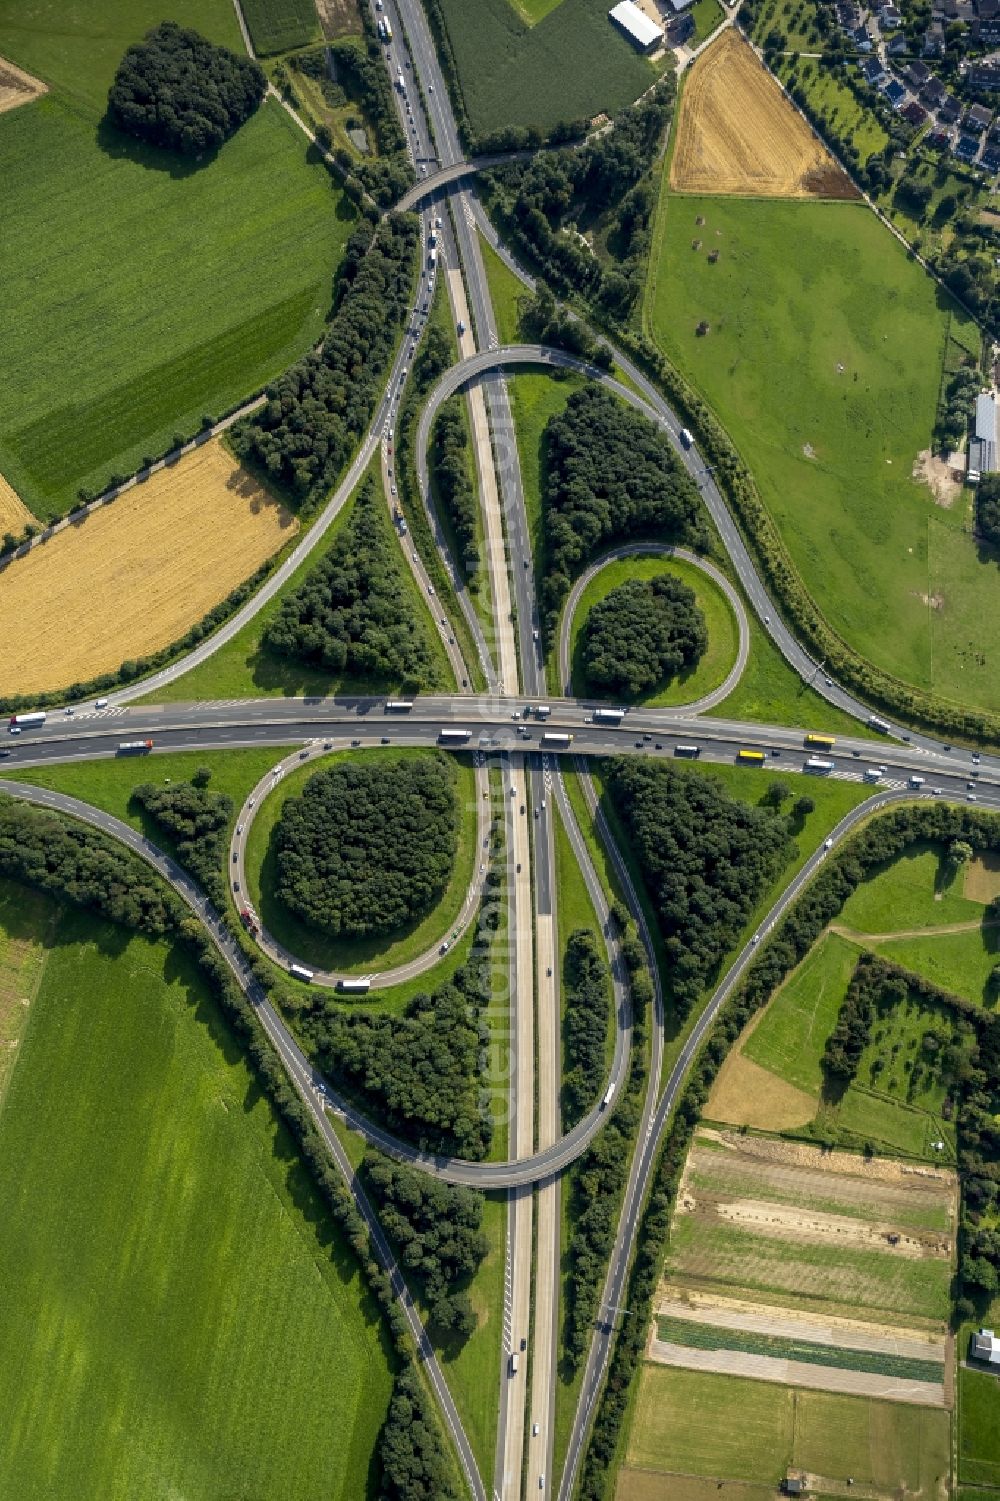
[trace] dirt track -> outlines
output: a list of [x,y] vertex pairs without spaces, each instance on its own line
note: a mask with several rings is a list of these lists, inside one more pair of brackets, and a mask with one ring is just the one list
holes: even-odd
[[744,38],[730,27],[692,64],[683,89],[670,176],[671,187],[686,192],[787,197],[853,199],[860,195],[789,101]]
[[48,86],[0,56],[0,113],[14,109],[47,92]]

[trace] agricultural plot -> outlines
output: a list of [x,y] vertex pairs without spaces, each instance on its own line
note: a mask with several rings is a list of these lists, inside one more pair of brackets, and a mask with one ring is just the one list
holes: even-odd
[[1000,1487],[1000,1384],[994,1375],[963,1369],[960,1373],[959,1412],[959,1475],[962,1480],[973,1485]]
[[176,640],[292,537],[299,523],[238,464],[218,440],[213,440],[35,548],[0,572],[0,678],[7,692],[24,694],[63,687],[116,669],[123,660],[140,658]]
[[[771,1496],[790,1468],[805,1471],[808,1491],[842,1493],[849,1477],[870,1496],[882,1499],[903,1494],[922,1501],[939,1501],[949,1468],[949,1419],[943,1411],[864,1398],[793,1389],[745,1379],[646,1365],[643,1370],[626,1459],[617,1492],[617,1501],[649,1501],[679,1494],[687,1501],[708,1501],[724,1481],[727,1494],[734,1480],[740,1501],[757,1501],[759,1487],[768,1486]],[[649,1484],[649,1471],[657,1475],[659,1489]]]
[[389,1399],[391,1377],[374,1307],[363,1291],[354,1259],[321,1205],[292,1145],[243,1064],[239,1049],[196,972],[178,952],[126,935],[80,911],[66,911],[59,918],[0,1121],[0,1273],[6,1293],[0,1308],[0,1342],[17,1356],[2,1363],[0,1393],[7,1417],[0,1461],[0,1492],[9,1497],[37,1496],[41,1474],[49,1501],[100,1495],[110,1501],[155,1501],[167,1494],[208,1501],[235,1494],[280,1495],[288,1501],[353,1500],[366,1494],[371,1456]]
[[[81,486],[99,491],[114,473],[128,474],[168,447],[176,432],[191,436],[205,415],[217,416],[281,371],[319,336],[330,305],[331,279],[353,222],[353,212],[282,108],[272,99],[208,162],[186,163],[120,135],[103,121],[108,84],[124,48],[163,16],[148,0],[131,5],[81,0],[69,16],[54,0],[34,0],[28,25],[23,4],[0,0],[0,49],[51,83],[49,94],[0,118],[0,146],[5,166],[3,380],[0,395],[0,470],[30,509],[45,520],[66,512]],[[239,50],[241,45],[231,4],[178,2],[170,15]]]
[[0,533],[10,533],[19,538],[27,525],[38,522],[6,480],[0,474]]
[[731,1133],[707,1133],[701,1130],[680,1187],[666,1263],[667,1286],[671,1296],[690,1288],[790,1308],[891,1323],[903,1316],[915,1327],[942,1328],[948,1315],[954,1227],[952,1219],[942,1229],[942,1215],[954,1212],[955,1179],[945,1170],[924,1169],[917,1172],[889,1162],[870,1163],[860,1157]]
[[652,84],[657,72],[608,21],[606,0],[563,0],[544,14],[534,0],[529,0],[533,24],[529,24],[508,0],[439,0],[458,73],[460,91],[474,132],[484,134],[512,125],[536,126],[546,132],[560,121],[591,118],[602,112],[613,113],[632,102]]
[[57,915],[51,905],[40,895],[6,879],[0,879],[0,1111],[2,1109],[5,1091],[18,1056],[18,1050],[43,971],[47,949],[54,939]]
[[242,7],[255,52],[261,56],[273,54],[305,46],[318,39],[319,33],[317,10],[313,0],[242,0]]
[[[711,404],[748,464],[806,586],[836,630],[863,656],[909,681],[959,701],[1000,707],[1000,675],[995,670],[1000,624],[993,608],[996,567],[981,561],[960,507],[941,506],[928,486],[911,477],[932,432],[949,329],[962,322],[933,284],[861,205],[685,197],[662,194],[645,311],[651,334]],[[942,530],[953,535],[948,549],[935,540]]]
[[671,188],[685,192],[705,192],[785,197],[857,198],[857,191],[788,100],[738,31],[730,27],[695,61],[684,82],[670,172]]

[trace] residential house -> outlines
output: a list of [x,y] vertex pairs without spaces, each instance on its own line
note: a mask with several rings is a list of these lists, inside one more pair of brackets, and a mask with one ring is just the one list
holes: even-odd
[[897,79],[891,79],[885,89],[886,97],[894,109],[899,110],[908,97],[907,92],[903,85]]
[[890,3],[883,6],[878,13],[878,21],[880,29],[884,32],[898,29],[902,23],[902,15],[894,4]]
[[851,39],[856,50],[862,53],[871,53],[873,49],[873,42],[870,34],[864,25],[860,25],[853,31]]
[[966,75],[967,82],[973,90],[981,92],[1000,92],[1000,64],[995,60],[989,60],[971,65]]
[[967,164],[974,162],[979,153],[981,142],[981,137],[960,133],[952,149],[955,156],[961,161]]
[[915,130],[923,126],[927,119],[927,113],[916,100],[911,100],[900,113]]
[[940,80],[932,76],[919,92],[919,98],[926,108],[930,110],[936,110],[945,97],[946,91]]
[[1000,1340],[991,1329],[984,1328],[973,1334],[970,1341],[969,1358],[978,1362],[982,1362],[996,1368],[1000,1368]]
[[941,20],[934,20],[927,29],[922,40],[921,55],[925,57],[939,57],[943,55],[945,48],[944,28]]
[[932,76],[930,70],[924,62],[916,60],[901,70],[902,75],[914,92],[918,93],[928,83]]
[[980,135],[989,128],[993,118],[993,114],[991,110],[983,105],[975,104],[968,109],[962,123],[962,128],[970,133],[976,133]]
[[947,124],[956,124],[961,115],[961,107],[953,95],[946,92],[936,107],[936,112],[940,123]]

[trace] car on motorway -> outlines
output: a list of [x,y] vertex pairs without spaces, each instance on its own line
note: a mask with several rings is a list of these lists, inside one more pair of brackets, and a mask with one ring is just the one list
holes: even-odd
[[974,765],[979,765],[981,762],[981,753],[973,753],[971,758]]
[[975,793],[968,793],[966,800],[970,802],[977,802],[977,797]]
[[7,747],[0,749],[0,758],[10,757],[13,753],[11,749]]
[[9,728],[9,733],[12,735],[20,735],[22,731],[20,726],[12,725]]

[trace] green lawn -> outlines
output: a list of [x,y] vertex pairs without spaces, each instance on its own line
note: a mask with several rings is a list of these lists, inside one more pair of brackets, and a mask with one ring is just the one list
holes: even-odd
[[510,0],[515,9],[529,24],[533,25],[540,21],[560,4],[564,0]]
[[[205,414],[216,416],[277,374],[318,337],[330,305],[331,278],[353,224],[354,212],[322,166],[307,158],[307,142],[272,99],[211,160],[199,165],[121,136],[102,120],[109,81],[125,46],[165,14],[148,0],[55,4],[55,0],[0,0],[0,52],[52,83],[52,93],[0,118],[0,152],[5,164],[5,230],[0,258],[5,314],[1,320],[7,378],[0,399],[0,469],[40,517],[64,513],[81,485],[97,488],[165,449],[176,432],[190,437]],[[166,12],[240,49],[233,8],[221,0],[172,0]]]
[[[1000,648],[1000,618],[992,608],[997,573],[963,532],[964,508],[943,509],[909,476],[918,452],[928,446],[936,408],[950,312],[943,296],[863,205],[681,197],[662,192],[645,312],[652,335],[714,407],[754,474],[803,580],[835,629],[862,655],[909,681],[965,703],[1000,706],[1000,680],[992,653]],[[706,219],[702,236],[721,251],[716,264],[691,249],[696,216]],[[711,326],[706,337],[695,334],[701,319]]]
[[589,611],[614,588],[632,578],[651,579],[670,573],[693,589],[708,630],[708,645],[704,654],[692,670],[663,684],[637,700],[628,700],[650,706],[678,705],[691,702],[714,690],[722,683],[735,662],[738,648],[738,629],[732,607],[717,584],[701,570],[685,562],[649,555],[610,563],[593,578],[583,591],[571,624],[570,645],[573,691],[578,696],[608,697],[607,692],[594,693],[588,686],[583,658],[583,631]]
[[[476,794],[471,762],[467,756],[455,756],[457,775],[455,794],[459,811],[458,847],[449,883],[429,913],[400,932],[366,939],[340,939],[320,932],[296,917],[276,896],[276,829],[286,800],[301,795],[305,783],[320,770],[351,758],[353,752],[344,750],[323,758],[320,769],[315,761],[289,772],[259,804],[246,843],[246,881],[250,898],[259,913],[263,927],[301,961],[313,967],[366,973],[373,967],[384,970],[409,961],[452,934],[480,853],[476,846]],[[365,750],[365,759],[391,763],[427,756],[426,750],[389,747]],[[428,989],[427,977],[421,976],[420,989]]]
[[732,692],[721,704],[707,712],[712,716],[845,734],[855,737],[875,736],[866,726],[837,707],[829,704],[802,681],[786,662],[754,614],[748,611],[750,618],[751,655],[741,679]]
[[557,378],[548,373],[519,371],[507,382],[517,438],[526,508],[536,577],[541,577],[544,560],[543,503],[546,469],[544,430],[550,418],[563,412],[571,396],[584,385],[583,377],[572,375]]
[[314,0],[240,0],[255,52],[259,55],[267,55],[305,46],[320,38],[320,30]]
[[502,260],[485,239],[480,236],[480,248],[496,322],[497,335],[501,345],[519,342],[522,332],[518,302],[521,298],[530,295],[527,288]]
[[239,1049],[196,972],[181,952],[129,935],[73,910],[59,922],[0,1122],[0,1193],[6,1208],[0,1222],[0,1342],[8,1353],[0,1374],[6,1438],[0,1450],[0,1490],[6,1496],[71,1501],[90,1496],[131,1501],[280,1495],[286,1501],[352,1501],[372,1493],[371,1459],[392,1381],[375,1308],[363,1292],[355,1261],[325,1213],[293,1148],[243,1064]]
[[690,44],[697,45],[706,40],[725,18],[725,12],[718,0],[696,0],[690,11],[696,25]]
[[994,1375],[964,1369],[959,1371],[959,1473],[961,1480],[970,1484],[1000,1487],[1000,1383]]
[[879,953],[930,980],[941,988],[994,1009],[997,1003],[996,991],[990,982],[991,973],[1000,961],[1000,930],[978,927],[966,933],[931,935],[925,938],[899,940],[879,945]]
[[20,769],[7,762],[1,776],[72,795],[130,824],[169,852],[173,847],[170,837],[145,810],[130,801],[133,788],[147,782],[188,781],[201,766],[212,770],[209,790],[229,795],[234,803],[233,823],[246,796],[261,777],[287,753],[288,747],[269,746],[256,749],[240,749],[153,753],[150,757],[110,758]]
[[[875,1093],[852,1084],[841,1102],[829,1111],[822,1111],[819,1118],[822,1126],[835,1132],[846,1133],[847,1144],[875,1143],[882,1151],[939,1162],[954,1163],[955,1136],[954,1127],[920,1109]],[[939,1139],[945,1141],[945,1152],[937,1153],[931,1144]]]
[[826,934],[774,996],[753,1032],[748,1037],[743,1049],[745,1056],[818,1099],[824,1078],[820,1063],[826,1043],[835,1025],[859,952],[856,947],[833,934]]
[[532,125],[547,131],[560,121],[589,118],[603,111],[613,113],[633,101],[655,81],[655,70],[608,20],[606,0],[563,0],[540,19],[540,0],[527,0],[537,24],[529,25],[506,0],[439,0],[459,75],[460,86],[473,131],[483,134],[511,125]]
[[[263,642],[264,631],[283,603],[331,547],[341,529],[348,524],[353,508],[353,496],[342,508],[321,544],[303,561],[278,592],[232,639],[189,673],[157,689],[149,697],[155,702],[270,696],[292,697],[307,694],[369,693],[399,689],[400,683],[337,677],[305,663],[299,663],[269,649]],[[398,558],[399,568],[410,604],[424,619],[435,662],[438,686],[453,686],[453,674],[437,631],[429,617],[429,612],[403,559]],[[377,460],[368,469],[381,493],[381,480]],[[384,516],[385,531],[393,536],[392,547],[398,546],[387,509]]]
[[919,843],[862,883],[845,903],[837,922],[866,933],[890,933],[913,929],[932,929],[941,925],[982,919],[983,905],[964,897],[962,872],[952,879],[945,880],[940,848]]

